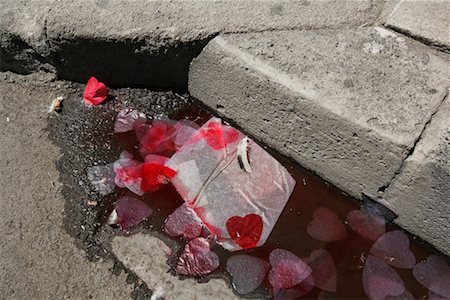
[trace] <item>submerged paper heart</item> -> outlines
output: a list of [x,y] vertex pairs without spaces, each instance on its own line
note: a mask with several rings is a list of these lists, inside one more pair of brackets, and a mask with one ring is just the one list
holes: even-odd
[[353,230],[363,237],[375,241],[386,232],[385,226],[386,220],[379,214],[374,211],[372,211],[369,207],[363,206],[358,210],[353,210],[348,213],[346,218],[351,229]]
[[438,255],[430,255],[426,261],[418,263],[413,270],[413,274],[416,280],[431,291],[438,295],[445,298],[450,299],[450,265],[446,259]]
[[269,263],[259,258],[248,255],[243,254],[241,255],[236,255],[229,258],[226,264],[227,271],[231,274],[233,287],[237,293],[244,295],[249,293],[256,289],[263,281],[270,267]]
[[292,253],[286,250],[280,249],[276,249],[271,252],[269,257],[269,261],[272,268],[269,273],[269,281],[274,289],[282,289],[290,288],[300,283],[308,277],[312,272],[311,268],[301,259]]
[[203,238],[195,238],[188,243],[183,250],[180,255],[177,261],[176,268],[176,273],[184,275],[191,275],[196,276],[205,275],[210,273],[217,269],[219,265],[219,259],[216,253],[210,250],[210,240]]
[[106,99],[108,94],[108,90],[105,84],[101,82],[100,82],[94,77],[90,77],[87,83],[83,94],[85,105],[89,106],[96,105],[100,104],[102,102]]
[[320,207],[315,210],[313,214],[313,219],[307,226],[307,232],[314,238],[318,240],[329,242],[335,241],[344,240],[348,238],[348,234],[346,229],[343,223],[334,212],[329,209],[324,207]]
[[400,230],[387,232],[383,235],[375,242],[369,252],[378,258],[384,260],[388,264],[395,267],[399,268],[408,269],[413,268],[416,263],[416,260],[414,255],[409,248],[410,242],[408,236]]
[[371,255],[369,255],[365,263],[363,271],[363,284],[366,295],[372,300],[382,300],[389,296],[398,296],[405,292],[405,287],[403,281],[393,268],[392,268],[383,261]]
[[263,223],[262,219],[259,215],[255,214],[250,214],[243,217],[235,216],[228,219],[226,223],[226,227],[230,236],[238,245],[244,249],[254,248],[257,244],[260,238],[263,228]]
[[314,280],[314,285],[317,287],[330,292],[335,292],[337,288],[337,277],[335,264],[333,259],[330,253],[324,249],[318,249],[311,252],[310,256],[303,260],[311,267],[312,271],[312,276]]

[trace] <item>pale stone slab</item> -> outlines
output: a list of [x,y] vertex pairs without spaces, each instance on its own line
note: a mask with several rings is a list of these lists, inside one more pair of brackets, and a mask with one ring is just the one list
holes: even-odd
[[425,125],[440,104],[449,82],[449,56],[433,50],[418,42],[380,27],[342,30],[287,31],[223,35],[215,38],[191,64],[189,86],[191,94],[239,125],[257,138],[295,159],[302,165],[312,170],[350,194],[359,198],[361,192],[375,194],[390,182],[420,135]]

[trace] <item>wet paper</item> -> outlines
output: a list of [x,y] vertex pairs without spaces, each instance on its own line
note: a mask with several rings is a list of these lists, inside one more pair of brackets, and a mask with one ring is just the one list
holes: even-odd
[[[268,153],[256,143],[246,138],[243,134],[231,127],[222,124],[221,120],[217,118],[211,118],[175,153],[166,165],[177,172],[171,181],[188,206],[192,208],[212,235],[216,237],[218,243],[228,250],[233,251],[261,246],[266,241],[289,198],[295,185],[295,181],[283,166]],[[242,160],[248,160],[251,167],[251,173],[242,166]],[[243,158],[238,155],[238,149],[245,147],[247,157]]]

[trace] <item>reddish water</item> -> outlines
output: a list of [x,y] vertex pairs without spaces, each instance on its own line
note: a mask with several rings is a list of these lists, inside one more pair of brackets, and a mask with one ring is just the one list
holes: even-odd
[[[268,261],[269,254],[273,249],[278,248],[289,250],[301,258],[309,255],[311,251],[320,248],[324,248],[333,256],[336,266],[338,282],[337,287],[337,292],[328,292],[315,288],[303,298],[312,299],[368,299],[363,290],[362,277],[362,268],[364,260],[373,242],[361,237],[349,228],[350,238],[340,242],[333,242],[329,243],[316,240],[307,234],[306,227],[311,220],[314,210],[320,207],[327,207],[337,214],[344,221],[349,211],[359,208],[359,203],[322,180],[281,155],[271,152],[275,157],[287,168],[297,183],[290,199],[271,235],[263,247],[245,252]],[[162,233],[162,227],[167,216],[184,202],[170,184],[157,192],[145,195],[142,199],[155,211],[146,222],[146,226]],[[114,139],[112,147],[119,151],[126,150],[138,157],[137,140],[132,131],[131,133],[117,134]],[[411,270],[396,270],[404,281],[407,289],[413,294],[416,299],[425,299],[428,291],[414,279]],[[207,121],[211,115],[197,106],[190,106],[172,117],[176,119],[185,118],[196,121],[200,125]],[[410,236],[411,244],[410,248],[414,253],[418,262],[435,252]],[[226,259],[232,255],[219,246],[214,246],[213,250],[219,255],[221,263],[220,267],[213,275],[229,276],[225,269]],[[258,290],[249,296],[260,296],[271,297],[271,287],[266,279]],[[120,195],[134,195],[128,190],[117,190]],[[110,204],[102,216],[106,216],[112,205]],[[398,229],[393,225],[389,225],[388,230]]]

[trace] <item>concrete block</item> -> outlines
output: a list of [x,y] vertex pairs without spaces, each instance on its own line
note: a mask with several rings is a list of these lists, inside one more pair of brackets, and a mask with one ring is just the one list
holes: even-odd
[[385,197],[391,204],[396,209],[402,212],[396,222],[404,228],[421,237],[448,255],[450,255],[450,131],[450,98],[448,97],[433,117],[416,146],[411,156],[406,160],[400,173],[386,190]]
[[387,2],[382,14],[383,16],[382,21],[385,25],[415,37],[443,48],[450,52],[450,0],[406,0],[401,1],[397,0],[392,0]]
[[[35,64],[36,60],[46,62],[55,67],[60,78],[83,82],[87,80],[91,75],[95,75],[111,86],[153,86],[165,88],[186,89],[189,63],[197,55],[210,39],[219,33],[273,30],[301,28],[329,28],[357,26],[373,22],[383,7],[381,2],[366,0],[353,0],[349,1],[331,0],[312,1],[282,0],[271,1],[251,0],[230,1],[226,0],[200,1],[193,0],[163,1],[134,0],[125,2],[109,0],[58,1],[52,0],[18,1],[0,0],[0,41],[3,34],[13,35],[16,39],[6,39],[1,47],[4,59],[0,66],[1,70],[27,71],[38,68]],[[24,48],[33,55],[25,56],[14,48]],[[31,65],[26,68],[27,61]]]
[[172,251],[163,241],[153,236],[140,233],[129,237],[115,237],[112,242],[112,250],[119,260],[128,268],[135,272],[141,279],[145,281],[150,289],[157,295],[166,299],[196,299],[200,300],[219,299],[230,300],[239,299],[233,292],[231,288],[222,279],[214,278],[205,283],[200,283],[192,278],[181,280],[177,277],[169,273],[169,267],[167,264],[167,254]]
[[341,189],[358,198],[362,192],[375,194],[389,184],[443,98],[449,79],[449,56],[430,49],[420,43],[380,27],[342,30],[287,31],[224,35],[216,37],[192,63],[189,75],[189,89],[192,95],[236,123],[250,134],[296,160],[302,165],[315,172]]

